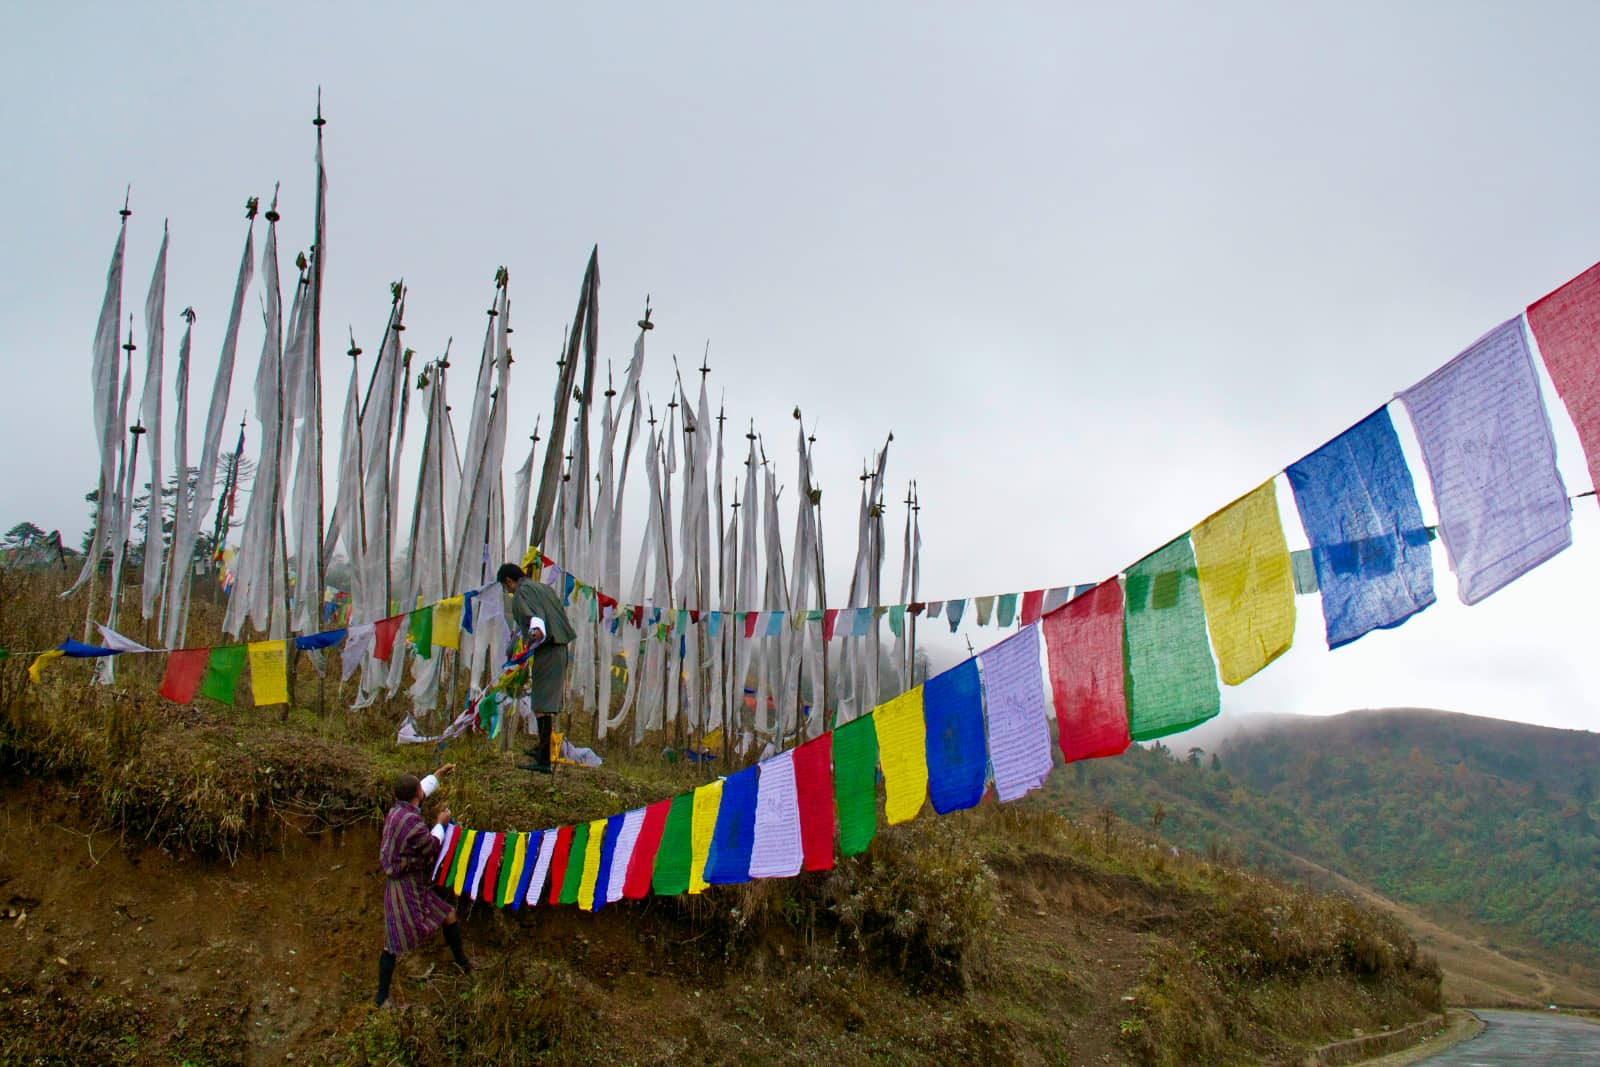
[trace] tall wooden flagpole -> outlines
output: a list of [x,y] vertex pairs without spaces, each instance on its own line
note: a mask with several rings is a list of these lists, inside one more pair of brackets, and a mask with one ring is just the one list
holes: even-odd
[[[316,158],[317,165],[313,248],[311,257],[313,311],[311,328],[312,346],[312,405],[315,422],[316,478],[315,599],[312,605],[313,630],[321,630],[326,596],[326,563],[323,544],[326,528],[324,510],[323,453],[324,442],[320,324],[322,304],[325,243],[324,220],[325,204],[323,152],[323,128],[326,123],[321,111],[319,86],[316,113],[313,123],[316,130],[317,147]],[[318,697],[319,715],[326,712],[326,666],[319,672]],[[304,555],[304,547],[297,549]]]

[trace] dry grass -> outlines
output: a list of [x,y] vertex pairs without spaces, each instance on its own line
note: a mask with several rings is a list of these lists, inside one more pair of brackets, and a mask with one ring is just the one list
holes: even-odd
[[[717,889],[702,896],[617,905],[594,917],[467,910],[473,938],[496,952],[501,963],[467,981],[439,973],[405,983],[413,1008],[349,1017],[320,1055],[331,1061],[365,1063],[672,1061],[717,1048],[738,1052],[708,1057],[851,1062],[968,1057],[1043,1062],[1066,1049],[1098,1058],[1112,1048],[1143,1063],[1209,1063],[1272,1055],[1360,1027],[1402,1023],[1439,1007],[1439,972],[1391,918],[1340,898],[1316,896],[1199,856],[1174,855],[1148,835],[1109,818],[1079,825],[1030,803],[999,806],[989,799],[973,811],[881,829],[872,849],[824,874]],[[307,706],[317,677],[302,665],[297,706],[285,711],[169,705],[155,696],[159,663],[123,657],[115,688],[90,686],[84,663],[58,664],[41,686],[21,682],[22,660],[0,661],[0,767],[48,787],[76,806],[90,826],[200,857],[270,856],[288,841],[353,826],[371,839],[394,774],[422,769],[434,753],[393,745],[393,708],[317,713]],[[606,816],[694,787],[707,772],[660,758],[660,744],[611,748],[606,767],[530,777],[485,738],[454,742],[443,757],[459,764],[447,798],[459,822],[483,828],[532,830]],[[27,585],[0,574],[0,644],[13,649],[55,644],[61,610],[48,581]],[[651,1003],[648,1026],[619,1027],[617,997],[658,995],[665,981],[715,992],[716,1004]],[[530,922],[564,930],[547,952],[527,950]],[[653,975],[656,986],[627,986],[627,975]]]

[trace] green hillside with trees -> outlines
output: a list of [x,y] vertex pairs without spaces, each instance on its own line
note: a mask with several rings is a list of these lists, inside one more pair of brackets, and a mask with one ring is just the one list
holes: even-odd
[[1052,778],[1052,800],[1079,816],[1102,810],[1156,829],[1176,845],[1217,856],[1236,857],[1289,877],[1305,877],[1298,856],[1442,917],[1466,919],[1594,966],[1600,965],[1600,808],[1596,808],[1595,785],[1600,769],[1600,736],[1431,710],[1356,711],[1328,718],[1264,717],[1229,736],[1212,751],[1185,747],[1136,749],[1118,758],[1081,763]]

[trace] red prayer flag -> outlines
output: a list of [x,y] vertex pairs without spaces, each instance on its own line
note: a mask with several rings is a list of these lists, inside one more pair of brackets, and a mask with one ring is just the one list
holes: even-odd
[[1047,648],[1052,695],[1056,710],[1060,748],[1067,762],[1120,754],[1131,744],[1125,690],[1123,639],[1123,595],[1119,579],[1110,579],[1043,618],[1042,628]]
[[553,852],[549,871],[550,889],[548,900],[551,905],[559,904],[563,879],[568,865],[570,848],[574,830],[573,826],[563,826],[557,833],[556,842]]
[[491,904],[495,903],[495,895],[506,836],[504,833],[492,833],[492,846],[480,884],[478,899]]
[[624,881],[623,894],[626,899],[643,899],[650,893],[656,855],[659,849],[672,801],[668,798],[649,805],[645,811],[633,852],[630,857]]
[[839,615],[839,609],[829,609],[825,611],[824,618],[823,636],[825,641],[831,641],[834,637],[836,623]]
[[1586,456],[1592,484],[1600,484],[1600,263],[1528,307],[1528,320],[1548,372],[1575,425]]
[[445,885],[457,851],[464,835],[457,826],[453,825],[447,829],[444,850],[439,862],[434,882],[441,887]]
[[754,637],[758,614],[758,612],[746,612],[744,615],[744,634],[747,639]]
[[374,636],[373,657],[379,661],[386,662],[390,660],[396,637],[403,622],[407,621],[408,616],[400,615],[380,620],[375,624]]
[[835,809],[831,767],[831,731],[796,747],[793,751],[793,758],[805,870],[828,870],[834,866]]
[[1040,589],[1025,592],[1022,597],[1021,618],[1021,626],[1026,627],[1039,620],[1041,616],[1045,590]]
[[205,670],[210,649],[183,649],[169,653],[162,682],[159,691],[160,695],[173,702],[186,705],[192,703]]

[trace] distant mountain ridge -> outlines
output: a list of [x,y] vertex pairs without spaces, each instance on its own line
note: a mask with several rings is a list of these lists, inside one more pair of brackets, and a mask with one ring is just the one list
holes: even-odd
[[1300,857],[1427,911],[1504,929],[1593,968],[1600,962],[1600,733],[1548,728],[1433,709],[1398,708],[1350,712],[1328,717],[1262,715],[1234,721],[1226,732],[1196,731],[1166,739],[1172,751],[1135,750],[1119,758],[1074,764],[1053,791],[1057,801],[1081,814],[1104,805],[1193,849],[1226,850],[1289,877],[1304,877],[1291,857]]

